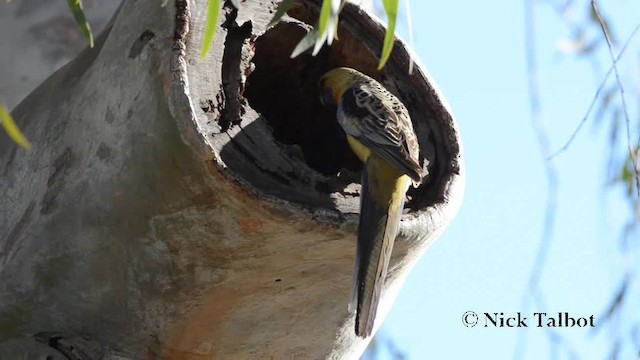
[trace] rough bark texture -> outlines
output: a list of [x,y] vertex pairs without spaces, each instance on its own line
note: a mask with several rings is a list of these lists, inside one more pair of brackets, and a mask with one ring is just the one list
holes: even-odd
[[246,0],[238,12],[226,2],[211,54],[200,60],[207,0],[175,1],[175,6],[159,7],[158,2],[126,0],[93,48],[86,51],[52,76],[14,109],[13,115],[35,148],[30,153],[19,149],[5,137],[0,142],[0,358],[36,351],[58,351],[54,357],[198,359],[255,358],[354,358],[362,352],[368,341],[354,337],[353,318],[347,311],[354,257],[359,185],[351,181],[359,169],[330,111],[320,108],[315,87],[319,76],[332,67],[348,65],[376,77],[403,100],[411,115],[429,175],[428,181],[410,192],[378,317],[380,325],[409,270],[455,214],[462,196],[463,172],[460,139],[450,112],[422,67],[407,75],[410,54],[398,40],[390,62],[382,73],[375,70],[384,30],[378,22],[351,5],[345,6],[339,31],[340,40],[314,58],[308,55],[289,60],[290,51],[317,19],[318,1],[299,1],[283,22],[267,30],[276,1]]

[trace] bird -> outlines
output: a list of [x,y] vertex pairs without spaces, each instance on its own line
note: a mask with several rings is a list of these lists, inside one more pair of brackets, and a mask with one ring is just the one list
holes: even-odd
[[363,339],[371,336],[394,242],[398,232],[406,192],[412,184],[416,187],[422,183],[424,173],[419,160],[419,144],[407,109],[401,101],[374,79],[352,68],[340,67],[326,72],[318,82],[321,104],[337,106],[336,118],[344,131],[351,149],[363,163],[361,178],[360,209],[353,286],[349,310],[355,313],[355,334]]

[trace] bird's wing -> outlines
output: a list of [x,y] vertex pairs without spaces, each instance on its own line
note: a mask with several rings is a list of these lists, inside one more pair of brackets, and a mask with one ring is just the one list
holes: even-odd
[[408,112],[404,106],[398,99],[377,83],[362,83],[354,86],[345,91],[338,105],[337,117],[345,132],[358,140],[372,151],[391,163],[395,167],[412,178],[415,182],[420,183],[422,176],[422,169],[419,163],[419,147]]

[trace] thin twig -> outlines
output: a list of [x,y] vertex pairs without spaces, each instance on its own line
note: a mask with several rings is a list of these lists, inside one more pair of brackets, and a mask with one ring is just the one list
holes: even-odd
[[627,138],[627,144],[629,152],[633,165],[635,175],[637,195],[640,197],[640,173],[637,164],[636,155],[631,142],[630,120],[629,119],[628,109],[624,94],[624,89],[619,74],[609,33],[608,32],[597,6],[596,0],[591,0],[591,4],[599,24],[603,32],[608,48],[613,67],[620,93],[621,100],[623,108],[623,112],[625,119]]
[[[555,220],[557,189],[557,171],[552,161],[545,159],[544,164],[547,182],[546,210],[543,225],[543,231],[529,281],[529,288],[527,293],[523,294],[522,304],[524,309],[529,309],[531,296],[539,304],[543,303],[538,287],[541,275],[548,256]],[[549,145],[548,134],[541,116],[541,106],[539,92],[537,65],[535,55],[535,33],[533,11],[533,0],[524,0],[526,61],[527,69],[529,99],[531,110],[531,119],[543,159],[547,158],[549,151]],[[515,359],[523,358],[526,341],[526,332],[518,332],[518,338],[516,346]]]
[[[525,11],[528,15],[525,20],[527,28],[527,66],[531,112],[532,116],[531,120],[533,124],[541,153],[544,159],[548,153],[549,146],[548,133],[541,117],[541,108],[537,78],[537,65],[535,59],[535,42],[533,36],[534,31],[533,22],[532,8],[529,8],[530,11]],[[544,220],[542,239],[536,258],[533,269],[538,271],[533,271],[529,283],[530,287],[534,289],[538,287],[540,271],[544,264],[549,243],[551,239],[555,220],[555,206],[557,190],[557,171],[552,161],[544,161],[548,184],[546,204],[546,212]],[[528,5],[532,0],[524,0]]]
[[614,70],[614,65],[618,63],[626,50],[631,41],[640,28],[640,24],[637,24],[633,31],[624,44],[614,62],[608,70],[596,91],[595,95],[590,104],[586,113],[566,143],[557,151],[547,158],[547,160],[550,160],[567,150],[576,137],[579,132],[587,120],[598,99],[601,92],[604,88],[609,77]]

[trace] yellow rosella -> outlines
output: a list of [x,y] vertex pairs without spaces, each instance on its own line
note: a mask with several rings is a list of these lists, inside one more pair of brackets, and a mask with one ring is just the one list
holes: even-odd
[[321,102],[337,105],[337,120],[344,130],[350,147],[364,164],[361,181],[362,185],[354,284],[350,309],[356,311],[355,333],[361,337],[368,337],[372,333],[376,314],[394,242],[397,235],[406,193],[412,182],[417,186],[422,181],[423,171],[419,161],[419,145],[407,109],[398,99],[375,80],[353,69],[344,67],[334,69],[323,75],[319,82]]

